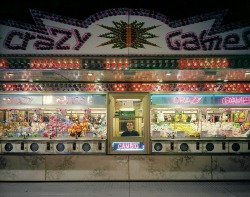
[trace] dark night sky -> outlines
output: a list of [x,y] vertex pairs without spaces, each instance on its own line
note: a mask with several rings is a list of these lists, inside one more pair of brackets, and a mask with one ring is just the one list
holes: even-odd
[[111,0],[66,0],[0,0],[0,19],[9,19],[29,23],[33,23],[33,20],[28,9],[35,9],[69,17],[83,20],[91,15],[104,10],[114,8],[142,8],[161,13],[172,19],[177,19],[206,13],[219,10],[228,9],[227,14],[223,21],[224,24],[235,22],[241,22],[250,21],[250,1],[248,0],[175,0],[115,0],[117,1]]

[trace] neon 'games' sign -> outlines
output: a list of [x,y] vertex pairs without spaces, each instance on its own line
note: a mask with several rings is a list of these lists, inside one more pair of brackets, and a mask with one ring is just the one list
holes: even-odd
[[166,38],[168,48],[172,50],[193,50],[191,51],[200,50],[205,51],[210,50],[208,51],[215,50],[245,50],[249,49],[250,45],[250,29],[245,30],[242,34],[232,33],[233,34],[228,34],[225,36],[217,35],[209,36],[207,30],[203,30],[199,35],[193,32],[183,32],[181,29],[179,30],[167,33]]

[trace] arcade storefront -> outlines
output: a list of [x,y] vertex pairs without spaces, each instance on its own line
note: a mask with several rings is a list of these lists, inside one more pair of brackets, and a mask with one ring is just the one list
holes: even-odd
[[[169,20],[166,16],[149,10],[124,8],[107,10],[91,16],[85,20],[79,20],[35,10],[30,10],[36,25],[25,24],[14,21],[1,21],[0,28],[0,149],[0,181],[122,181],[215,180],[250,180],[250,64],[250,28],[247,24],[235,25],[221,25],[223,12],[215,12],[174,21]],[[123,134],[127,129],[132,124],[134,134]]]

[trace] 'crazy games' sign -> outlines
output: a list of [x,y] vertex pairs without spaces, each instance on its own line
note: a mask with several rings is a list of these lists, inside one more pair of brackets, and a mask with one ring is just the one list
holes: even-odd
[[158,94],[153,94],[155,95],[151,95],[151,105],[156,106],[214,106],[243,106],[250,105],[250,96],[242,94],[243,95],[211,95],[213,94],[207,95],[178,95]]
[[147,54],[152,55],[156,54],[167,55],[188,55],[192,54],[199,55],[221,55],[249,54],[250,42],[250,27],[248,23],[239,25],[229,24],[223,26],[220,24],[225,13],[223,12],[206,14],[194,17],[173,21],[163,15],[148,10],[123,8],[119,9],[106,10],[91,16],[84,20],[79,20],[46,13],[35,10],[30,10],[36,25],[30,25],[12,21],[0,21],[0,54],[28,54],[30,55],[41,54],[94,55],[132,55]]

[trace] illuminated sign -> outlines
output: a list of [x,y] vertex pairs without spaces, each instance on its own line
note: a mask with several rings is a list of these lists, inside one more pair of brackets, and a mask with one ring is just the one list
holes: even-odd
[[96,105],[105,107],[106,105],[106,95],[102,94],[86,94],[70,95],[68,94],[67,96],[63,95],[64,96],[57,94],[53,94],[51,95],[31,95],[27,96],[19,95],[1,95],[0,98],[0,104],[2,107],[6,105],[70,105],[77,105],[92,106],[96,106]]
[[3,107],[7,105],[42,105],[42,96],[38,95],[35,96],[31,95],[27,96],[19,95],[1,95],[0,98],[0,103],[1,107]]
[[[204,50],[202,51],[213,50],[247,50],[249,47],[249,35],[250,31],[249,30],[242,32],[242,34],[233,33],[231,34],[226,34],[224,37],[218,34],[212,35],[214,36],[209,36],[209,31],[205,30],[201,31],[199,35],[194,32],[184,32],[182,31],[184,30],[180,29],[179,30],[170,32],[166,34],[166,39],[169,49],[174,50],[193,50],[191,51],[198,50]],[[244,45],[239,43],[243,41]]]
[[222,100],[222,104],[250,104],[250,97],[245,96],[243,97],[224,97]]
[[142,142],[113,142],[112,145],[112,149],[116,151],[144,151],[144,143]]
[[151,95],[151,104],[154,105],[180,105],[184,106],[193,105],[201,105],[199,106],[206,105],[211,105],[213,101],[213,99],[212,101],[213,95],[170,95],[164,94],[166,95],[160,94],[156,94],[158,95]]
[[197,104],[201,101],[202,97],[200,96],[185,97],[183,96],[177,96],[173,98],[173,103],[176,104]]
[[105,95],[80,95],[82,94],[76,95],[66,95],[68,96],[63,95],[59,95],[53,94],[55,95],[49,95],[43,96],[43,103],[46,105],[69,105],[67,104],[74,105],[82,105],[89,106],[94,105],[105,106],[106,104],[106,99]]
[[[26,50],[27,47],[29,43],[33,40],[33,49],[36,50],[79,50],[85,42],[89,39],[90,35],[89,33],[85,33],[82,37],[77,29],[70,30],[64,29],[59,29],[51,27],[49,32],[50,32],[49,36],[38,34],[31,33],[27,32],[18,31],[14,30],[9,32],[6,38],[5,45],[6,48],[13,50]],[[66,42],[72,37],[76,40],[74,46],[72,46]],[[55,41],[55,38],[59,36],[61,38]]]
[[223,98],[222,96],[220,103],[224,105],[235,105],[233,104],[239,105],[243,105],[250,104],[250,96],[224,96]]
[[192,54],[199,55],[217,55],[221,54],[234,55],[238,54],[243,55],[249,55],[250,41],[250,32],[248,23],[237,25],[233,24],[225,26],[219,24],[225,14],[223,10],[219,13],[213,13],[175,20],[170,20],[167,16],[151,11],[142,9],[118,8],[119,9],[105,10],[89,17],[84,20],[79,20],[52,14],[36,10],[30,10],[35,23],[35,25],[27,24],[16,21],[0,21],[0,30],[1,34],[0,45],[1,45],[0,52],[3,55],[13,54],[32,55],[37,54],[50,55],[54,54],[58,55],[65,54],[69,55],[73,54],[84,55],[140,55],[152,55],[156,54],[167,55],[188,55]]
[[179,105],[183,106],[194,105],[202,106],[203,105],[207,106],[216,105],[249,105],[250,103],[250,96],[245,94],[245,95],[217,95],[172,95],[162,94],[159,94],[155,95],[151,95],[151,105],[161,106],[168,105],[174,105],[178,106]]

